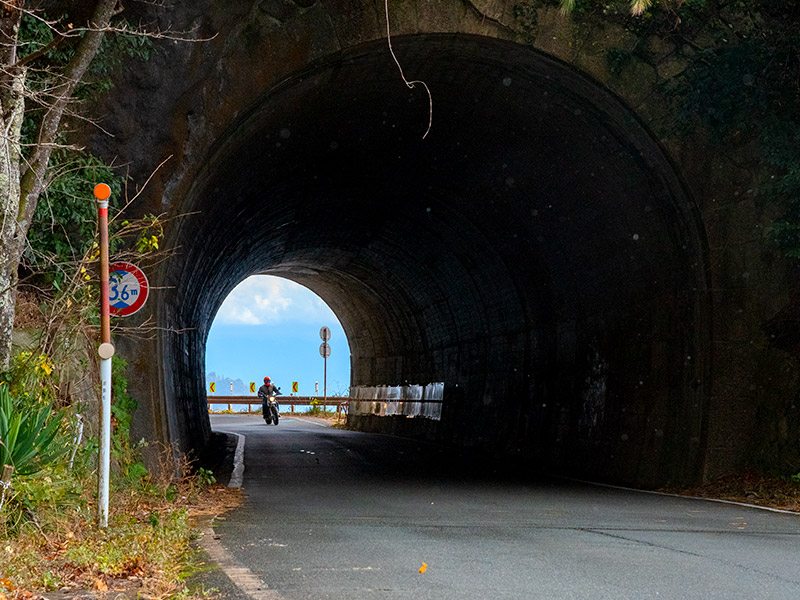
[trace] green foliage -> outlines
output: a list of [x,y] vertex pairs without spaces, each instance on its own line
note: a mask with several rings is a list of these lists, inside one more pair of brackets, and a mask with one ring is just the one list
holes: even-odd
[[316,398],[310,401],[311,408],[304,414],[312,416],[328,415],[333,414],[332,411],[326,410],[324,405]]
[[[25,14],[21,20],[19,31],[17,53],[19,59],[24,59],[41,50],[53,42],[55,37],[52,27],[44,20]],[[29,85],[39,86],[36,91],[46,82],[45,66],[49,67],[51,71],[65,66],[73,53],[73,43],[63,43],[53,47],[41,57],[42,66],[34,70],[28,77]],[[79,39],[76,35],[75,42]],[[67,18],[63,17],[57,21]]]
[[[796,77],[791,73],[791,65],[799,56],[800,34],[776,32],[776,36],[768,41],[761,39],[744,39],[733,45],[707,49],[697,54],[679,82],[676,91],[684,101],[680,106],[679,121],[688,126],[695,121],[702,121],[717,139],[724,139],[732,135],[765,133],[768,140],[781,131],[776,122],[795,123],[800,102]],[[771,145],[765,144],[764,148],[769,153]]]
[[4,375],[2,381],[9,381],[11,394],[15,396],[28,396],[37,397],[46,392],[53,374],[54,364],[46,354],[36,354],[31,351],[22,351],[11,357],[9,369]]
[[707,0],[602,0],[593,2],[589,0],[558,0],[563,13],[571,13],[582,10],[587,11],[591,5],[601,4],[604,12],[624,13],[636,16],[647,15],[649,11],[659,10],[673,12],[685,5],[704,8]]
[[650,60],[648,39],[655,36],[674,48],[674,55],[688,62],[687,68],[664,85],[663,91],[672,108],[673,119],[661,133],[667,137],[683,137],[703,133],[722,149],[748,146],[757,152],[761,160],[757,192],[760,197],[783,211],[771,226],[770,237],[787,256],[800,258],[800,148],[800,79],[797,74],[800,63],[800,3],[780,0],[759,0],[719,3],[700,0],[561,0],[561,6],[577,22],[603,15],[603,19],[620,25],[639,38],[630,50],[613,48],[606,53],[606,61],[611,75],[621,74],[633,54],[645,61]]
[[29,247],[25,255],[26,266],[33,271],[46,272],[45,280],[60,287],[67,278],[70,265],[78,261],[86,253],[95,237],[97,208],[92,189],[99,182],[106,182],[112,190],[110,205],[114,207],[115,201],[122,193],[124,179],[116,174],[98,158],[88,153],[59,148],[51,154],[50,169],[54,174],[54,178],[37,205],[33,221],[28,235]]
[[[160,219],[152,214],[148,214],[140,220],[140,231],[137,239],[134,245],[136,251],[142,254],[153,252],[159,249],[159,240],[164,237],[163,225]],[[127,225],[126,221],[123,225]]]
[[729,25],[714,30],[717,43],[697,53],[686,70],[668,89],[677,117],[673,131],[682,136],[695,129],[699,122],[718,144],[737,145],[754,141],[758,143],[762,159],[761,180],[758,190],[760,197],[782,208],[784,213],[771,225],[770,236],[788,257],[800,258],[800,154],[797,150],[800,144],[800,80],[797,76],[797,66],[800,62],[800,34],[794,25],[800,13],[799,7],[789,8],[768,0],[748,5],[734,5],[725,16]]
[[19,397],[13,398],[8,384],[3,382],[0,386],[0,465],[7,464],[14,466],[16,475],[20,476],[35,473],[64,454],[68,448],[59,437],[63,423],[63,412],[53,412],[50,403],[34,399],[26,401]]
[[112,359],[112,393],[113,403],[111,409],[115,425],[112,432],[112,455],[119,465],[122,475],[131,482],[139,481],[147,476],[147,470],[141,463],[135,447],[130,442],[130,427],[132,416],[138,406],[137,401],[127,392],[127,380],[126,376],[127,362],[116,354]]
[[[97,53],[82,81],[76,88],[75,95],[78,99],[92,98],[113,88],[113,77],[129,59],[147,60],[152,56],[153,48],[152,40],[148,36],[109,31],[103,38]],[[85,33],[71,33],[52,47],[34,63],[36,67],[28,74],[28,89],[39,92],[58,81],[57,72],[65,66],[72,57],[75,49]],[[21,60],[50,45],[55,39],[53,28],[42,19],[26,15],[21,19],[19,38],[18,55]],[[68,15],[63,15],[53,20],[61,31],[67,31],[71,29]],[[115,28],[133,30],[123,19],[113,23]]]
[[525,40],[530,43],[534,43],[538,27],[538,16],[537,7],[527,2],[522,2],[514,5],[513,8],[514,21],[518,29],[523,35]]
[[[28,236],[29,244],[23,259],[26,268],[33,273],[46,273],[38,284],[51,284],[58,289],[63,285],[69,270],[68,266],[81,258],[93,240],[96,220],[96,205],[91,191],[97,182],[106,182],[112,189],[111,208],[122,193],[124,180],[98,158],[87,152],[63,147],[53,150],[48,167],[49,185],[38,203]],[[99,50],[75,92],[77,100],[96,96],[112,88],[114,74],[118,73],[128,59],[148,60],[154,47],[148,36],[109,32],[103,37]],[[83,34],[73,32],[30,63],[26,84],[35,99],[37,93],[46,101],[46,91],[60,82],[61,72],[71,58]],[[18,53],[21,60],[51,45],[55,38],[53,27],[41,18],[25,15],[21,20]],[[28,101],[22,131],[23,154],[27,155],[36,142],[38,124],[46,104]],[[62,31],[70,31],[69,15],[61,15],[50,21]],[[123,20],[113,23],[116,29],[131,29]],[[62,131],[57,140],[57,144],[66,144],[65,135]],[[149,250],[158,243],[150,238]]]
[[132,483],[140,482],[149,476],[149,472],[142,463],[137,461],[138,462],[133,462],[126,465],[122,468],[122,473],[126,480]]
[[606,53],[606,61],[609,71],[613,75],[619,75],[630,62],[632,57],[631,53],[625,50],[618,48],[610,48]]
[[[80,98],[87,98],[107,91],[113,88],[113,76],[118,73],[129,59],[137,59],[143,61],[149,60],[152,55],[153,49],[152,41],[148,36],[129,34],[118,33],[104,36],[96,57],[90,66],[84,81],[76,90],[76,95]],[[118,27],[128,25],[124,23],[117,23]]]
[[174,502],[178,497],[178,489],[176,485],[172,484],[167,486],[166,487],[164,493],[164,498],[169,502]]
[[64,465],[49,464],[34,476],[21,477],[14,483],[15,497],[15,502],[29,514],[34,514],[47,510],[54,512],[78,508],[81,504],[83,495],[87,490],[83,482],[69,475],[66,470]]
[[159,569],[176,572],[181,555],[189,551],[189,540],[191,531],[185,511],[173,510],[159,513],[152,511],[140,516],[116,514],[110,523],[107,535],[84,539],[81,543],[71,545],[66,551],[66,559],[77,568],[101,575],[120,576],[141,569],[143,565],[150,564]]
[[212,471],[201,467],[196,472],[195,476],[199,485],[203,487],[208,487],[216,482],[216,478],[214,476]]

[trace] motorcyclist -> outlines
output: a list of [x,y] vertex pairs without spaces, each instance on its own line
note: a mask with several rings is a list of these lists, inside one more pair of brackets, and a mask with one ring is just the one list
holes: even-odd
[[262,414],[266,419],[268,408],[268,401],[270,396],[276,396],[280,394],[280,390],[271,380],[268,376],[264,378],[264,384],[258,389],[258,396],[262,401]]

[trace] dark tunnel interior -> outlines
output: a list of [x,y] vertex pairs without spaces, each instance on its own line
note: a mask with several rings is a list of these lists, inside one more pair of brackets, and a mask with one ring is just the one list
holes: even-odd
[[180,253],[164,266],[161,317],[174,328],[197,328],[187,335],[164,334],[162,345],[166,399],[177,407],[176,426],[191,444],[202,445],[209,432],[202,387],[206,336],[219,306],[236,283],[255,272],[279,275],[306,285],[330,305],[344,326],[351,348],[352,386],[445,383],[441,420],[350,415],[360,428],[426,436],[449,444],[486,448],[499,454],[529,456],[549,469],[623,482],[657,483],[694,480],[702,467],[704,424],[703,400],[709,366],[702,359],[709,335],[704,240],[693,205],[660,146],[619,99],[598,84],[552,58],[513,44],[463,34],[398,37],[393,45],[407,75],[428,83],[433,99],[432,130],[424,140],[430,109],[423,87],[406,88],[384,43],[373,43],[325,59],[261,95],[220,142],[178,211],[197,214],[181,219],[172,241]]

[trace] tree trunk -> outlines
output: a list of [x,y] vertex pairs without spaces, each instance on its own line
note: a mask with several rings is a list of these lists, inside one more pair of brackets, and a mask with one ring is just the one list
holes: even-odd
[[0,370],[9,366],[19,264],[39,197],[45,188],[48,163],[58,134],[62,117],[76,86],[81,80],[96,54],[116,8],[117,0],[98,0],[90,26],[64,71],[62,83],[49,92],[50,98],[37,132],[36,143],[22,170],[20,162],[20,129],[24,112],[23,92],[25,72],[15,65],[17,38],[24,0],[3,0],[0,10],[0,99],[5,136],[0,141],[0,200],[3,222],[0,231]]
[[11,337],[14,321],[18,268],[24,246],[25,237],[19,235],[17,218],[20,196],[20,142],[21,128],[24,112],[23,90],[24,84],[24,72],[15,76],[11,89],[6,89],[0,100],[3,113],[2,125],[5,133],[0,140],[0,206],[2,206],[2,224],[0,228],[0,342],[0,369],[4,370],[8,368],[11,348]]
[[24,113],[24,88],[25,70],[12,67],[16,62],[16,48],[21,12],[13,5],[4,3],[0,11],[0,85],[0,123],[3,129],[0,138],[0,207],[2,211],[2,221],[0,225],[0,370],[8,369],[11,349],[11,335],[13,330],[18,268],[22,250],[18,243],[18,224],[17,219],[20,197],[20,145],[21,129]]

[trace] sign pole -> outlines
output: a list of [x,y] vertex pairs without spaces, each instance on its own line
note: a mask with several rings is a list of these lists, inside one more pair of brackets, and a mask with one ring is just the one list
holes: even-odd
[[100,527],[104,528],[108,526],[110,475],[111,417],[111,388],[113,345],[111,344],[110,329],[109,290],[108,210],[108,201],[111,191],[108,185],[102,183],[95,186],[94,194],[98,201],[98,218],[100,253],[101,341],[98,351],[100,358],[101,397],[100,414],[100,440],[98,490],[98,518]]
[[330,347],[327,342],[331,337],[330,327],[324,326],[320,330],[320,337],[323,342],[320,346],[320,353],[324,360],[323,398],[325,403],[327,400],[327,359],[330,354]]

